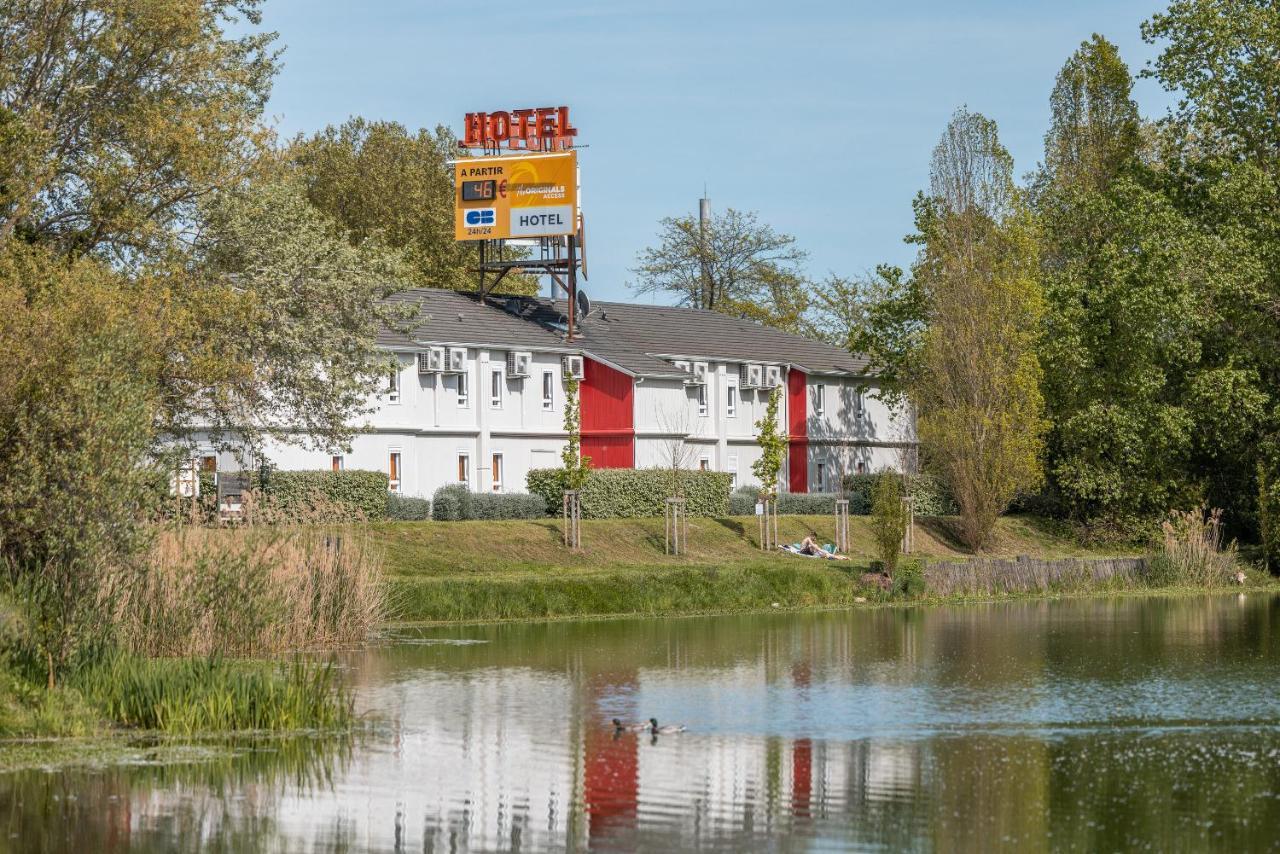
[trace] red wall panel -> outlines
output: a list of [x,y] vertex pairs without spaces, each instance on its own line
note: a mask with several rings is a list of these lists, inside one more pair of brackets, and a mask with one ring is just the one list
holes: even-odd
[[787,387],[787,421],[790,441],[788,459],[788,487],[790,492],[803,493],[808,491],[807,375],[793,368],[788,372]]
[[629,468],[634,466],[634,422],[633,381],[631,377],[590,359],[584,359],[584,378],[580,385],[582,454],[590,459],[591,468]]

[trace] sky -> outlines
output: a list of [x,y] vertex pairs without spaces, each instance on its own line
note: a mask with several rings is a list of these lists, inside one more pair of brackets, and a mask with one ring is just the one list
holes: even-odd
[[[1097,31],[1116,43],[1135,75],[1159,50],[1141,41],[1139,23],[1162,8],[1158,0],[923,2],[692,0],[449,3],[402,0],[266,0],[263,27],[278,32],[284,53],[267,114],[285,138],[358,116],[398,121],[412,129],[447,124],[461,137],[464,113],[568,104],[577,127],[589,278],[583,285],[594,299],[635,300],[629,289],[637,252],[655,242],[660,218],[695,213],[704,187],[714,209],[752,211],[808,253],[804,268],[814,278],[862,273],[882,262],[907,266],[915,250],[901,240],[912,229],[911,198],[927,184],[929,156],[951,114],[962,105],[996,120],[1021,176],[1040,161],[1050,92],[1060,66],[1079,43]],[[1145,117],[1163,116],[1173,99],[1152,80],[1139,80],[1134,93]]]

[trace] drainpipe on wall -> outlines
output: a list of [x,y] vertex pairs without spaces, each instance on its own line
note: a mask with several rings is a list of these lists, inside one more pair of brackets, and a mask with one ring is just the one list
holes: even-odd
[[489,407],[489,387],[485,383],[485,378],[488,373],[489,359],[489,350],[477,350],[476,370],[471,387],[476,415],[477,438],[476,442],[475,479],[474,489],[479,492],[492,491],[489,450],[490,444],[490,429],[487,415]]

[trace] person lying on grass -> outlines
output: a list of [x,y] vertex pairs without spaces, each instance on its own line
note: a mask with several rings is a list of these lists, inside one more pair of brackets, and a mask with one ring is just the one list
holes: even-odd
[[797,553],[817,557],[836,560],[849,560],[847,556],[837,554],[833,546],[829,549],[820,545],[811,537],[806,536],[802,542],[791,548]]

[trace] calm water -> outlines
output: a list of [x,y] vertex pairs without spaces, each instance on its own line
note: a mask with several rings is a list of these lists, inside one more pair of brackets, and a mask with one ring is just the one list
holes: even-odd
[[[104,768],[0,775],[0,851],[277,850],[281,851],[748,850],[1280,850],[1280,598],[1229,595],[1192,599],[1038,603],[932,609],[452,628],[423,631],[346,660],[362,708],[383,722],[360,743],[274,742],[242,745],[233,755]],[[615,737],[608,721],[614,717],[686,723],[685,735]]]

